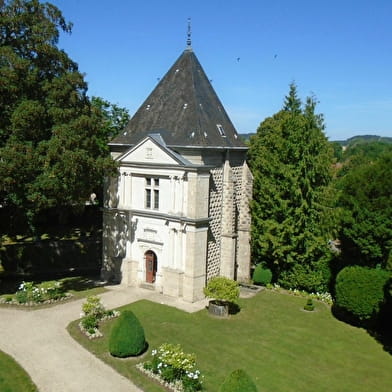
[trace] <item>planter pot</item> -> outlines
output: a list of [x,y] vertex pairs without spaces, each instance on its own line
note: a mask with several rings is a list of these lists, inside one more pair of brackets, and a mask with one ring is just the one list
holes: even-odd
[[229,308],[228,304],[212,300],[213,301],[209,301],[208,311],[210,315],[212,315],[218,317],[228,317],[229,313]]

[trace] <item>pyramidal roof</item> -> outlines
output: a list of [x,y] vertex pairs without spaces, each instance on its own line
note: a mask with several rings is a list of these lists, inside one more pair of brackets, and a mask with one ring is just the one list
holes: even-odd
[[240,138],[192,49],[188,46],[137,111],[123,131],[113,139],[110,145],[132,146],[151,133],[160,134],[168,147],[204,147],[227,148],[246,148]]

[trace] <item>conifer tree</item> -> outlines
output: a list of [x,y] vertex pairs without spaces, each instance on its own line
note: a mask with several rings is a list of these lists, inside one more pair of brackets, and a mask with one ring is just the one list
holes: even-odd
[[253,258],[257,263],[263,262],[273,271],[276,279],[285,286],[310,290],[326,290],[329,278],[329,262],[331,255],[328,243],[333,228],[334,212],[332,208],[330,186],[333,154],[324,132],[323,116],[315,113],[316,103],[315,98],[308,98],[304,106],[298,98],[296,85],[292,83],[282,110],[261,122],[256,135],[251,138],[249,154],[249,163],[254,176],[254,192],[251,206],[252,214],[252,246]]

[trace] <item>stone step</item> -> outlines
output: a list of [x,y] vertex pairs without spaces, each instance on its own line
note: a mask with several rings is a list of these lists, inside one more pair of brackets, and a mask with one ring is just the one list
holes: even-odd
[[145,282],[139,285],[140,288],[148,289],[154,291],[155,291],[155,285],[153,283],[149,283]]

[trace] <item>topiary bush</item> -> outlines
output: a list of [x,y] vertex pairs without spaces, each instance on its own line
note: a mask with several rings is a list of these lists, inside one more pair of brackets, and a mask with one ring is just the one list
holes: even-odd
[[232,372],[226,379],[220,387],[218,392],[257,392],[257,388],[253,381],[245,371],[241,369],[239,369]]
[[353,321],[362,324],[375,321],[378,315],[379,311],[385,300],[385,288],[391,276],[390,272],[380,269],[375,269],[359,266],[350,266],[341,270],[336,277],[335,292],[335,305],[339,311],[346,313],[349,317],[352,316]]
[[313,303],[313,302],[312,298],[308,298],[306,303],[304,307],[304,310],[309,311],[313,311],[315,307]]
[[122,358],[132,356],[136,356],[142,353],[146,349],[147,343],[146,343],[144,330],[141,324],[132,311],[123,311],[113,326],[111,332],[109,339],[109,351],[111,355]]
[[240,291],[239,287],[237,282],[231,279],[221,276],[219,277],[215,277],[210,280],[207,285],[204,289],[204,293],[206,297],[211,298],[218,302],[225,303],[229,302],[232,303],[237,303],[239,297]]
[[270,269],[266,267],[261,264],[258,264],[255,269],[253,273],[253,282],[256,284],[265,286],[270,283],[271,283],[272,277],[272,273]]

